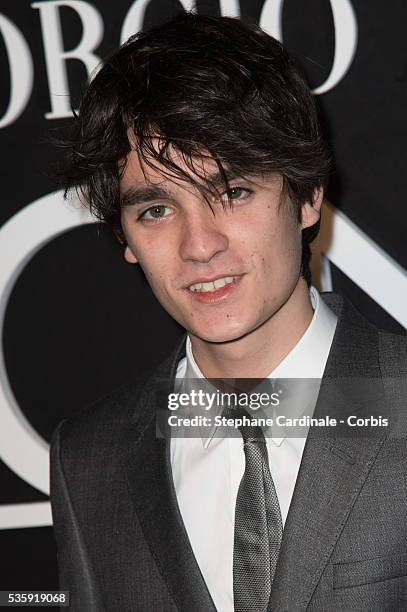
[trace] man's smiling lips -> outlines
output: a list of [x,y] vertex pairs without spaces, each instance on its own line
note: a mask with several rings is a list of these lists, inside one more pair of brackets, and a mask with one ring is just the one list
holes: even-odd
[[194,301],[198,301],[207,304],[214,304],[225,300],[230,294],[234,292],[237,287],[240,283],[243,275],[218,275],[210,278],[205,278],[203,277],[195,280],[184,288]]

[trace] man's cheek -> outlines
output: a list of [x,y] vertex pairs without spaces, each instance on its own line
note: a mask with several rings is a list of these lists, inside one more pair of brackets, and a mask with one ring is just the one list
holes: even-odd
[[170,286],[168,282],[166,282],[167,278],[164,272],[158,271],[149,270],[146,276],[148,282],[153,292],[161,304],[165,305],[169,300],[173,301],[174,296]]
[[142,269],[144,274],[149,282],[153,282],[156,275],[156,266],[153,261],[149,260],[148,256],[146,256],[142,253],[139,253],[138,258],[139,264]]

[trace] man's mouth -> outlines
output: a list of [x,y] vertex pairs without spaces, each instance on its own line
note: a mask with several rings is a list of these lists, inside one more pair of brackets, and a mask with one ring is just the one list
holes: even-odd
[[216,291],[221,288],[234,282],[240,276],[227,276],[218,278],[213,281],[203,282],[198,282],[193,284],[188,287],[188,290],[192,292],[208,293]]

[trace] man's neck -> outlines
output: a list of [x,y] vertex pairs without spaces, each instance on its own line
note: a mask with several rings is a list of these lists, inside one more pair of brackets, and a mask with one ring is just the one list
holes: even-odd
[[192,348],[195,360],[201,371],[206,378],[263,378],[269,375],[290,352],[302,337],[310,324],[313,316],[313,312],[308,289],[305,281],[301,278],[297,285],[287,301],[280,308],[277,312],[256,329],[241,338],[230,342],[218,343],[207,342],[195,336],[190,335]]

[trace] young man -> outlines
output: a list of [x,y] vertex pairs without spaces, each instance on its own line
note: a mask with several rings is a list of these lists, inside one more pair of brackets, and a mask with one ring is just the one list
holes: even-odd
[[[167,393],[187,388],[189,379],[269,379],[323,380],[312,407],[314,417],[387,419],[393,423],[402,403],[400,385],[405,372],[406,341],[374,329],[339,296],[321,295],[310,285],[309,244],[317,232],[329,164],[312,97],[297,66],[280,44],[259,29],[234,19],[183,15],[169,23],[132,38],[106,63],[88,87],[81,106],[66,175],[70,187],[77,185],[94,214],[111,225],[123,244],[126,261],[140,264],[159,302],[187,331],[186,339],[155,372],[124,387],[58,427],[52,445],[52,496],[62,587],[70,590],[73,611],[263,611],[394,610],[407,608],[407,486],[404,438],[391,436],[388,427],[376,427],[364,435],[316,434],[311,426],[307,437],[265,437],[261,428],[239,427],[239,439],[215,437],[212,432],[195,438],[156,437],[156,415],[166,402],[156,390],[164,385]],[[373,405],[359,391],[362,378],[375,388]]]

